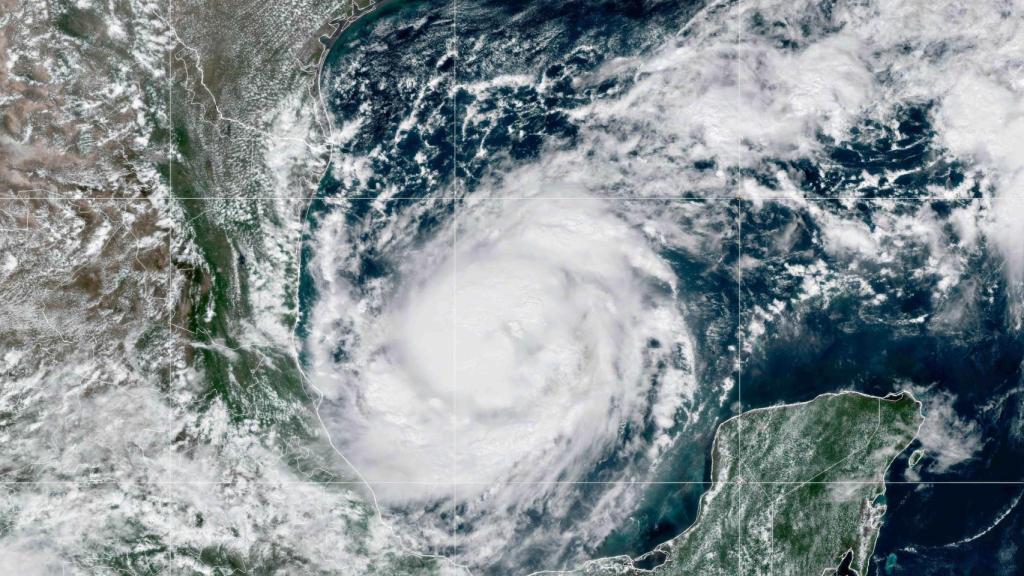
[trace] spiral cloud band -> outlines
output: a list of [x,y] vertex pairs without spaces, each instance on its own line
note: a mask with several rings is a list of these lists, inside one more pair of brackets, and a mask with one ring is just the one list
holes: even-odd
[[[394,218],[371,234],[340,219],[323,223],[321,245],[345,248],[318,256],[320,299],[311,331],[312,379],[326,395],[321,411],[329,430],[366,478],[389,484],[381,493],[386,500],[428,499],[450,494],[453,482],[467,499],[494,485],[509,483],[551,483],[581,480],[606,456],[652,463],[668,443],[668,434],[685,399],[693,393],[690,341],[677,299],[674,273],[645,236],[600,200],[531,199],[470,201],[419,245],[408,240],[417,218]],[[336,275],[338,268],[358,276],[365,251],[383,255],[392,271],[368,289]],[[351,239],[373,237],[363,245]],[[640,441],[641,432],[655,441]]]

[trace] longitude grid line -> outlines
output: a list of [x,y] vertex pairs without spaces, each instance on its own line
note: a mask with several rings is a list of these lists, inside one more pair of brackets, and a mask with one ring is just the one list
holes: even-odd
[[[738,461],[742,470],[742,308],[742,182],[738,179],[735,196],[684,197],[605,198],[611,200],[638,201],[676,201],[681,202],[724,201],[735,202],[737,207],[737,331],[738,351],[737,390],[740,415],[737,419],[738,433]],[[457,269],[457,213],[458,203],[457,134],[458,130],[456,69],[458,57],[457,24],[457,0],[453,0],[453,47],[455,51],[452,93],[453,125],[453,196],[440,198],[453,202],[453,270]],[[757,200],[850,201],[888,202],[979,201],[984,199],[972,197],[923,196],[890,198],[867,196],[759,196]],[[167,77],[168,167],[168,208],[173,198],[173,178],[174,138],[172,126],[173,115],[173,42],[168,51]],[[617,481],[597,482],[577,481],[551,482],[502,482],[503,485],[536,485],[559,484],[584,485],[597,484],[692,485],[707,482],[677,481]],[[1024,481],[918,481],[885,481],[892,485],[967,485],[1022,486]],[[168,234],[167,306],[169,335],[174,333],[172,289],[173,281],[172,254],[174,230],[172,226]],[[878,481],[829,481],[817,482],[744,480],[720,482],[720,484],[784,485],[789,484],[844,485],[874,484]],[[453,555],[457,561],[457,486],[476,484],[471,482],[458,482],[454,476],[450,483],[436,483],[453,486],[452,519]],[[741,101],[741,11],[737,2],[737,106]],[[41,485],[102,484],[108,483],[85,480],[50,481],[0,481],[0,485],[34,484]],[[152,485],[231,485],[231,481],[140,481],[131,484]],[[11,196],[0,200],[65,200],[110,200],[104,197],[58,198],[50,196]],[[457,369],[453,368],[455,394],[453,398],[453,447],[457,456]],[[366,484],[361,481],[295,481],[282,484],[302,484],[331,485]],[[522,198],[509,197],[502,200],[569,200],[594,201],[595,197],[556,197]],[[742,574],[742,522],[738,526],[738,560]],[[457,321],[457,303],[456,276],[453,274],[453,321]],[[237,197],[182,197],[182,199],[225,200],[242,200]],[[167,379],[173,374],[173,357],[167,355]],[[173,0],[168,0],[168,27],[172,27]],[[369,484],[411,484],[406,481],[370,481]],[[395,196],[388,200],[428,200],[428,198]],[[453,328],[453,359],[457,359],[455,332]],[[246,197],[246,199],[283,199],[279,197]],[[379,197],[350,197],[351,200],[374,199]],[[737,163],[741,148],[737,137]],[[430,481],[412,484],[435,484]],[[452,463],[457,467],[457,457]]]
[[[458,57],[457,16],[457,0],[453,0],[452,36],[454,55],[452,87],[453,195],[441,199],[453,201],[453,361],[453,461],[455,472],[450,483],[453,489],[452,502],[452,553],[457,565],[457,491],[460,484],[473,485],[457,481],[457,332],[457,247],[459,186],[458,181],[458,153],[457,69]],[[742,358],[743,354],[742,309],[742,180],[738,178],[735,196],[687,198],[669,197],[626,198],[608,198],[614,200],[637,201],[728,201],[736,203],[737,246],[738,250],[737,271],[737,350],[738,442],[737,461],[742,475]],[[173,161],[174,138],[172,126],[173,116],[173,43],[168,52],[167,80],[168,164],[168,207],[173,197]],[[834,200],[863,201],[924,202],[934,200],[978,200],[977,198],[937,197],[890,198],[849,196],[827,197],[786,196],[760,196],[759,200],[786,200],[827,201]],[[172,288],[173,282],[172,253],[174,227],[168,233],[167,311],[169,335],[174,333]],[[1024,485],[1024,481],[897,481],[888,484],[917,485]],[[737,1],[737,107],[742,102],[741,67],[742,0]],[[671,485],[706,484],[702,482],[670,481],[630,482],[601,482],[567,481],[554,484],[658,484]],[[0,481],[0,484],[66,484],[95,483],[85,480],[81,481]],[[194,485],[227,484],[232,482],[167,481],[139,482],[139,484],[171,484]],[[738,526],[738,563],[742,575],[742,497]],[[803,484],[874,484],[876,481],[830,481],[826,482],[799,482]],[[796,483],[784,481],[744,481],[735,482],[728,481],[724,484],[765,484],[774,485]],[[533,200],[537,199],[594,201],[593,197],[553,197],[549,198],[521,198]],[[329,482],[295,481],[286,484],[362,484],[362,482]],[[0,200],[53,200],[52,196],[4,198]],[[167,376],[169,380],[173,372],[173,358],[170,354],[167,359]],[[168,0],[168,27],[172,26],[173,0]],[[504,482],[509,485],[526,484],[549,484],[553,482]],[[394,197],[390,200],[427,200],[419,197]],[[737,135],[737,164],[740,158],[741,144]],[[216,199],[239,200],[235,197],[215,198],[203,197],[204,200]],[[105,198],[79,198],[83,200],[99,200]],[[382,485],[389,482],[370,482]],[[503,200],[516,200],[511,197]]]
[[458,567],[458,539],[457,535],[458,523],[458,372],[457,335],[458,331],[457,296],[457,258],[459,177],[458,172],[458,120],[457,97],[458,88],[457,71],[459,56],[459,49],[457,32],[458,0],[452,0],[452,45],[453,55],[451,97],[452,115],[452,177],[452,281],[453,285],[452,320],[452,392],[452,458],[453,474],[451,479],[452,491],[451,515],[452,563]]
[[[174,302],[172,297],[173,279],[172,253],[174,244],[173,234],[176,228],[172,224],[169,228],[167,235],[167,273],[165,293],[168,319],[168,336],[170,343],[167,359],[167,383],[168,389],[173,389],[172,385],[175,341],[174,340]],[[174,148],[173,109],[173,56],[176,45],[173,35],[168,50],[167,85],[167,120],[168,140],[167,144],[168,166],[168,193],[166,210],[171,210],[173,202],[173,170]],[[167,26],[173,34],[173,7],[174,0],[167,0]],[[168,446],[171,452],[171,462],[176,461],[173,446]]]
[[[742,462],[743,429],[742,424],[743,409],[742,396],[743,347],[742,328],[742,249],[743,245],[742,232],[742,174],[740,161],[742,149],[739,133],[736,134],[736,150],[737,180],[735,184],[736,211],[737,253],[737,326],[736,330],[737,346],[737,402],[738,406],[737,427],[737,479],[742,480],[743,469]],[[741,43],[742,21],[742,0],[736,0],[736,53],[736,114],[740,113],[742,109],[742,54]],[[737,512],[737,576],[743,576],[743,521],[744,517],[743,494],[743,483],[736,485],[736,493],[739,500]]]

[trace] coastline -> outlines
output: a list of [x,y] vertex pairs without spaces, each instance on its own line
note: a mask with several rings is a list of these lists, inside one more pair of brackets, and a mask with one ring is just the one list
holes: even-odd
[[[739,480],[728,479],[720,482],[714,478],[719,474],[721,442],[723,426],[752,413],[760,413],[806,406],[826,398],[852,396],[880,401],[896,402],[908,399],[913,402],[919,421],[910,440],[899,448],[881,472],[877,483],[880,487],[879,495],[884,495],[886,490],[885,477],[896,460],[917,438],[925,420],[922,410],[923,404],[908,390],[878,396],[850,390],[820,394],[806,401],[782,404],[752,409],[724,420],[716,426],[711,452],[711,487],[701,496],[694,522],[679,534],[635,558],[625,555],[600,558],[588,561],[576,569],[566,570],[544,570],[528,574],[528,576],[605,574],[604,570],[620,571],[624,574],[652,574],[672,561],[671,552],[680,541],[700,528],[708,513],[708,502],[718,488],[731,484],[743,484],[742,476]],[[636,565],[656,554],[664,555],[664,560],[650,570]],[[868,546],[868,567],[878,538],[877,529]]]

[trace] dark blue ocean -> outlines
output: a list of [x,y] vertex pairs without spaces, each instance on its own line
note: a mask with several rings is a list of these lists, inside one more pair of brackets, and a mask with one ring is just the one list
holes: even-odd
[[[708,425],[696,429],[659,471],[660,479],[692,484],[652,484],[630,521],[595,549],[598,555],[640,555],[691,525],[707,479],[713,424],[735,413],[740,395],[743,409],[807,400],[827,391],[853,390],[882,395],[913,386],[931,393],[948,392],[957,415],[976,426],[984,442],[978,455],[941,472],[926,458],[908,473],[909,448],[888,471],[887,514],[876,546],[872,575],[1024,574],[1024,522],[1019,501],[1024,479],[1022,341],[1006,322],[1007,298],[998,260],[982,254],[972,262],[980,292],[959,329],[932,330],[929,324],[904,321],[932,314],[934,278],[912,274],[925,264],[923,254],[910,250],[900,255],[903,275],[864,274],[877,290],[892,295],[883,306],[868,305],[856,294],[790,308],[797,312],[765,336],[742,359],[742,374],[732,374],[741,336],[736,326],[747,326],[756,308],[796,299],[801,288],[783,274],[783,267],[832,259],[814,239],[821,224],[799,207],[720,200],[714,210],[727,210],[740,220],[736,246],[717,270],[679,254],[666,254],[679,278],[683,297],[700,303],[687,319],[700,340],[698,378],[711,383],[732,375],[741,385],[724,404],[708,397],[704,411]],[[688,2],[480,1],[459,3],[456,41],[449,2],[387,2],[344,32],[331,48],[321,82],[337,125],[359,118],[362,131],[336,153],[372,157],[372,179],[343,182],[326,176],[308,214],[313,230],[336,197],[369,196],[398,187],[404,197],[429,198],[449,189],[470,198],[484,178],[509,166],[536,161],[548,150],[573,150],[581,136],[570,114],[577,107],[620,96],[636,79],[628,70],[596,86],[574,82],[616,57],[643,58],[686,24],[702,6]],[[803,192],[825,209],[871,223],[879,211],[926,210],[940,220],[964,200],[941,202],[918,200],[929,187],[953,187],[963,181],[965,165],[937,160],[928,102],[909,102],[901,112],[897,128],[866,119],[845,142],[822,141],[823,155],[800,162],[782,161],[741,174],[769,185],[779,169],[795,174]],[[827,200],[868,173],[881,174],[888,169],[905,173],[898,180],[881,179],[871,195],[899,201],[840,202]],[[527,75],[536,83],[473,95],[457,86],[510,74]],[[415,200],[391,202],[381,208],[368,199],[348,202],[346,217],[356,222],[375,209],[397,214]],[[357,283],[388,274],[388,263],[367,253]],[[499,113],[491,125],[461,122],[461,116],[470,105]],[[737,281],[732,271],[741,252],[765,263]],[[796,230],[790,251],[778,254],[771,244],[781,230]],[[420,226],[424,236],[451,214],[441,202],[435,214]],[[301,288],[302,309],[307,312],[317,296],[307,276]],[[416,124],[396,140],[397,125],[410,117]],[[420,88],[431,79],[438,80],[429,91]],[[604,477],[599,466],[592,479]]]

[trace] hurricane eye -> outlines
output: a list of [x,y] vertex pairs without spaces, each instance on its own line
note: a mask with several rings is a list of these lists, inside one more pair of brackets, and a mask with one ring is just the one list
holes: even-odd
[[[686,323],[674,291],[650,290],[650,285],[674,285],[673,273],[649,238],[635,230],[610,203],[591,199],[563,200],[540,197],[521,201],[475,199],[464,204],[421,245],[403,246],[388,255],[397,273],[383,278],[387,288],[373,293],[381,301],[363,306],[351,283],[335,284],[323,277],[311,335],[312,380],[331,397],[361,396],[366,401],[356,405],[327,400],[320,412],[357,466],[369,477],[387,477],[406,486],[383,494],[398,501],[432,499],[436,486],[455,480],[467,500],[494,486],[517,482],[536,483],[586,479],[613,452],[624,470],[638,448],[622,445],[622,427],[664,429],[674,425],[671,415],[692,392],[692,373],[671,368],[670,352],[691,351]],[[669,369],[689,384],[658,395],[651,387]],[[358,367],[350,378],[336,369],[340,340],[348,364]],[[324,227],[320,231],[325,247],[344,240],[344,232]],[[387,444],[392,457],[378,468],[379,456],[371,452]],[[432,263],[429,267],[404,256],[410,250]],[[350,317],[352,310],[374,310],[368,317]],[[354,333],[337,332],[337,326],[351,327]],[[652,411],[664,415],[658,421],[649,419]],[[672,346],[648,346],[649,342],[667,342]],[[334,348],[319,349],[320,343],[332,343]]]

